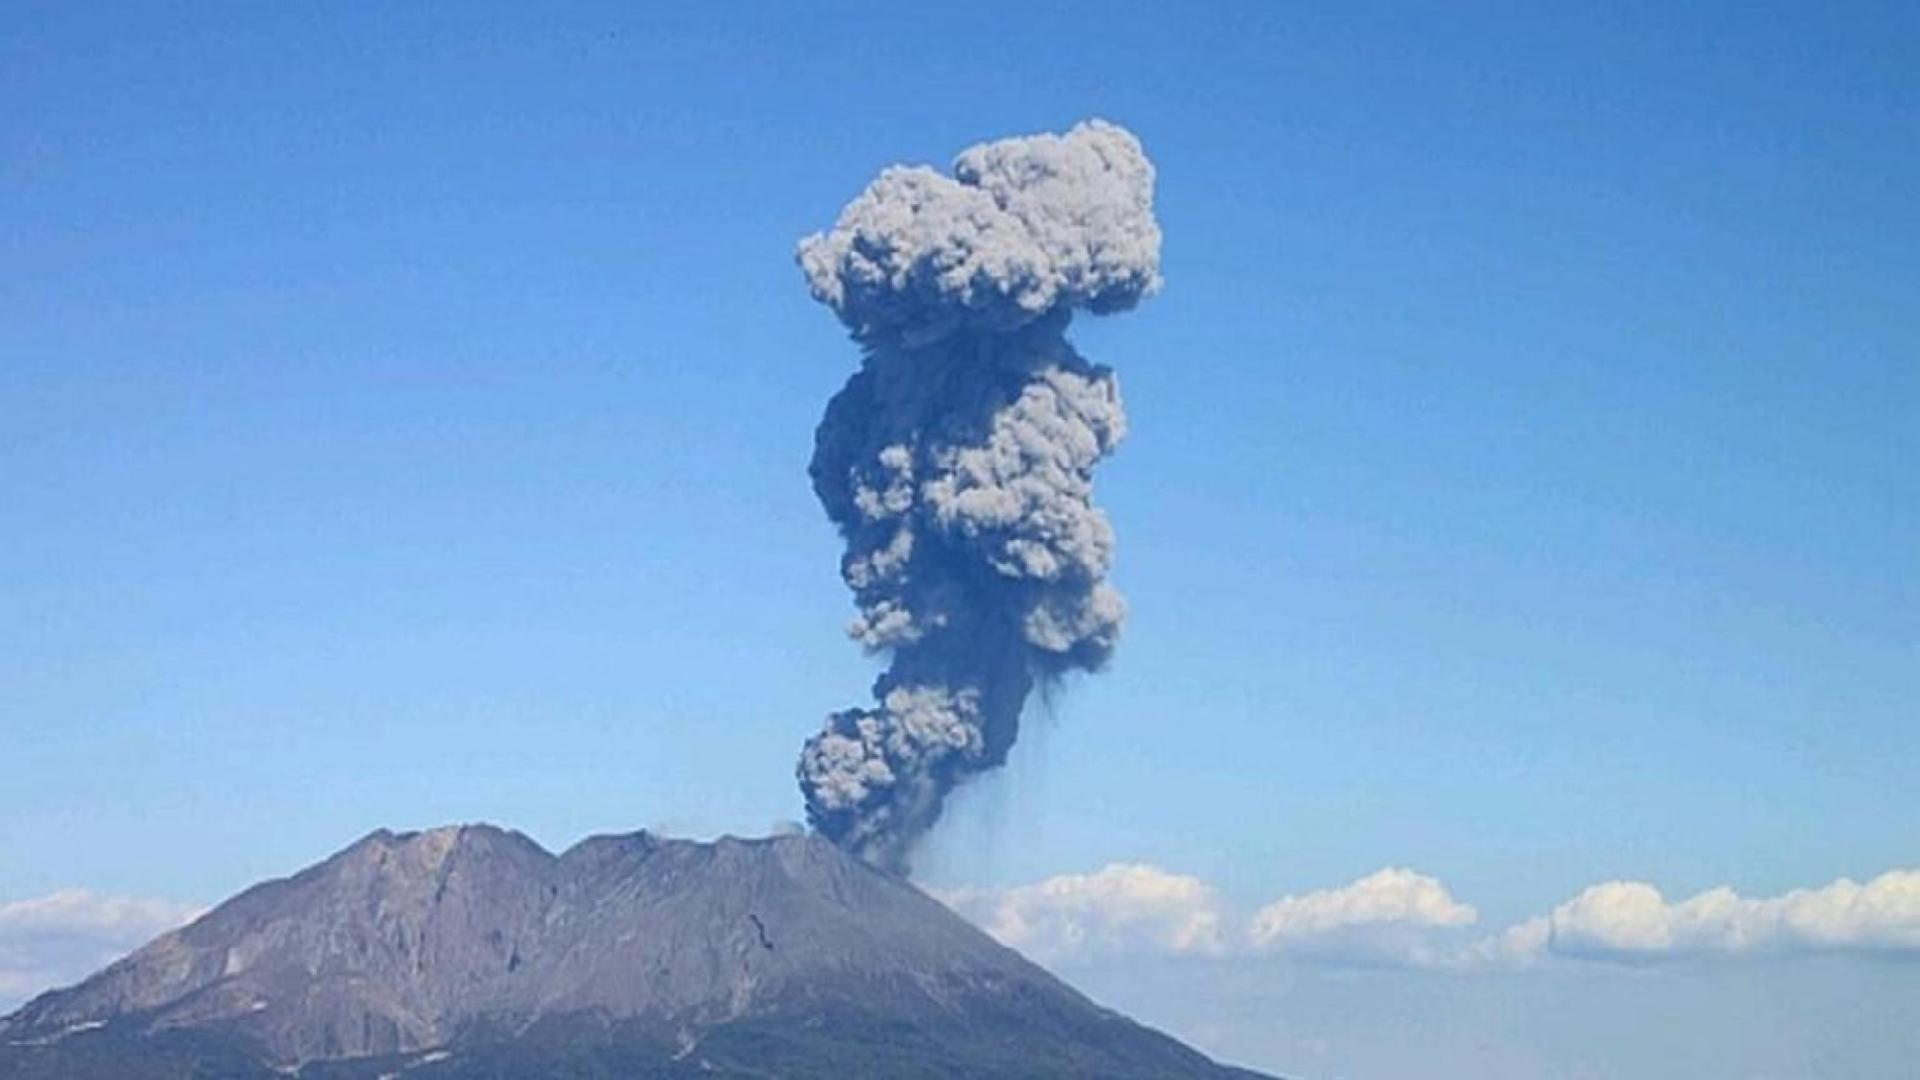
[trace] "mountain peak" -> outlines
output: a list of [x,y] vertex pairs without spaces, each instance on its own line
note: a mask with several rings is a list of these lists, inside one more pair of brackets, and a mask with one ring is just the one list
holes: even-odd
[[[72,988],[43,995],[0,1024],[0,1074],[41,1062],[55,1075],[114,1076],[115,1055],[151,1062],[183,1045],[192,1061],[250,1062],[264,1076],[326,1066],[328,1076],[378,1075],[403,1065],[410,1076],[545,1075],[560,1058],[612,1054],[608,1075],[678,1075],[676,1061],[705,1074],[764,1075],[765,1053],[838,1062],[821,1075],[853,1073],[906,1052],[921,1075],[1237,1076],[1174,1042],[1098,1007],[916,890],[813,835],[685,841],[645,832],[592,837],[555,856],[521,833],[481,823],[409,832],[375,831],[312,868],[254,887]],[[525,1072],[500,1072],[500,1055],[535,1055]]]
[[334,859],[369,852],[412,852],[431,860],[442,859],[456,848],[467,846],[487,849],[503,847],[531,848],[545,852],[538,843],[520,832],[486,823],[464,823],[420,830],[396,831],[385,828],[376,829],[336,854]]

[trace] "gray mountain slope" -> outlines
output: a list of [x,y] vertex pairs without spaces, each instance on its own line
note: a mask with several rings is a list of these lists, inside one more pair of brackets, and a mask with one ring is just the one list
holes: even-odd
[[639,834],[592,838],[555,857],[523,835],[481,825],[402,834],[378,831],[308,871],[253,888],[72,988],[43,995],[0,1023],[0,1077],[357,1076],[453,1077],[590,1076],[960,1076],[1247,1077],[1097,1006],[915,889],[812,836],[698,843]]

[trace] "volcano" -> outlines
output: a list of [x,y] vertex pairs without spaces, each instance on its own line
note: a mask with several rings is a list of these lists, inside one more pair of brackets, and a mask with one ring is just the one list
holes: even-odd
[[609,1077],[1254,1078],[1095,1004],[914,888],[813,835],[694,842],[641,833],[591,838],[556,856],[520,833],[474,824],[405,834],[379,830],[303,873],[255,886],[73,987],[44,994],[0,1022],[0,1077],[159,1080],[178,1077],[429,1078]]

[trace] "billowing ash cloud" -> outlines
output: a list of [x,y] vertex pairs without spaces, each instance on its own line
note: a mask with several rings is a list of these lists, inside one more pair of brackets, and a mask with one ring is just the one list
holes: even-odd
[[1122,312],[1158,288],[1160,235],[1151,207],[1154,172],[1137,139],[1119,126],[1092,120],[1067,133],[989,142],[961,153],[950,178],[926,167],[890,167],[845,208],[833,229],[804,239],[798,256],[815,297],[832,308],[864,351],[862,368],[831,401],[818,430],[810,472],[816,493],[847,542],[842,571],[859,607],[850,635],[891,662],[873,687],[875,706],[836,713],[803,750],[797,774],[815,828],[877,864],[902,871],[913,843],[939,818],[946,793],[970,776],[1002,764],[1017,736],[1020,714],[1035,681],[1101,666],[1113,651],[1126,606],[1106,580],[1115,548],[1110,522],[1092,503],[1092,471],[1125,434],[1125,418],[1113,373],[1082,358],[1064,338],[1073,311]]

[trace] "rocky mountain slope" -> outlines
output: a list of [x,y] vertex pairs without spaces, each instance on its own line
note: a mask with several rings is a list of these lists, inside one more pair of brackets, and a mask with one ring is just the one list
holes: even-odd
[[641,834],[592,838],[556,857],[519,833],[474,825],[401,835],[380,830],[304,873],[256,886],[72,988],[43,995],[0,1023],[0,1077],[47,1077],[475,1077],[1248,1077],[1092,1003],[901,880],[879,872],[815,836],[696,843]]

